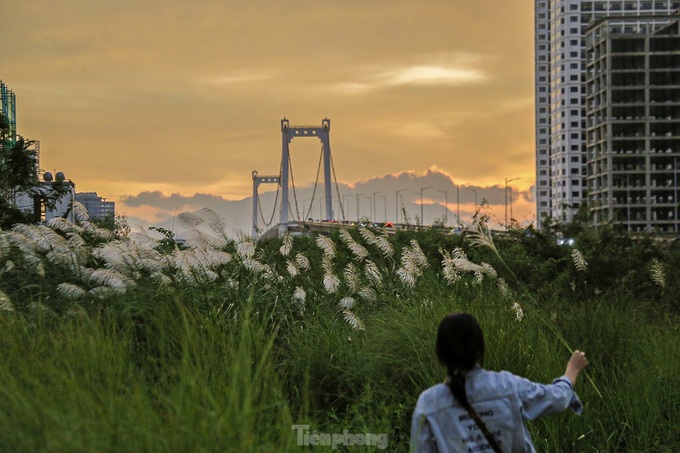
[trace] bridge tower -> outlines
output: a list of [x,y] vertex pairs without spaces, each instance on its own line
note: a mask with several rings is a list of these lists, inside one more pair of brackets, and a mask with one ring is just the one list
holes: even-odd
[[288,191],[289,169],[289,147],[292,140],[298,137],[316,137],[321,141],[323,148],[324,170],[324,180],[326,211],[326,220],[334,220],[334,216],[332,208],[331,173],[330,144],[329,145],[330,122],[329,118],[323,118],[321,127],[311,126],[290,126],[288,119],[284,118],[281,121],[282,143],[281,190],[282,201],[281,206],[279,232],[280,235],[285,234],[286,228],[288,221]]
[[278,184],[280,180],[279,176],[259,176],[257,171],[254,170],[252,173],[253,187],[253,206],[252,237],[255,238],[257,237],[258,224],[258,207],[259,199],[258,188],[260,184],[265,183],[274,183]]

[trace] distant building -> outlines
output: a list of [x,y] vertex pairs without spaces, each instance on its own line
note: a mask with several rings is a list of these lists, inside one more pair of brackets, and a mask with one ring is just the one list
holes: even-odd
[[75,194],[75,199],[85,207],[91,219],[96,220],[100,220],[109,217],[115,217],[115,202],[106,201],[106,199],[98,196],[96,192],[83,192]]
[[16,134],[16,97],[13,91],[7,88],[4,82],[0,81],[0,99],[1,111],[3,115],[7,120],[9,124],[9,129],[8,138],[12,143],[16,142],[17,135]]
[[586,145],[586,31],[594,22],[607,17],[623,17],[640,18],[650,16],[667,16],[680,7],[679,0],[535,0],[535,89],[536,191],[537,224],[539,228],[546,217],[561,221],[570,221],[588,197],[586,184],[587,178]]
[[58,172],[56,177],[67,187],[66,193],[56,200],[52,209],[48,208],[43,195],[48,196],[52,191],[53,182],[51,173],[45,173],[44,179],[38,182],[38,184],[28,192],[24,192],[17,194],[16,201],[16,207],[24,211],[33,212],[38,221],[45,222],[57,217],[63,217],[70,221],[75,223],[76,220],[72,209],[72,205],[76,197],[75,184],[73,181],[65,179],[62,173]]
[[588,203],[595,223],[612,222],[627,231],[679,233],[678,207],[680,143],[680,16],[675,14],[666,16],[607,17],[591,24],[586,35],[586,144],[588,168]]

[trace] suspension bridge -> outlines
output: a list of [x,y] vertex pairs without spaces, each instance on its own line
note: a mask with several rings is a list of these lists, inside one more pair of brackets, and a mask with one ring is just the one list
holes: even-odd
[[[340,208],[342,219],[346,219],[339,190],[330,148],[330,119],[324,118],[319,126],[291,126],[288,119],[282,118],[281,123],[282,142],[281,163],[278,175],[260,176],[256,170],[252,172],[253,192],[252,237],[277,235],[282,236],[289,232],[309,230],[322,230],[332,228],[337,221],[333,210],[334,198]],[[297,196],[290,150],[291,141],[297,138],[309,138],[318,139],[321,143],[321,149],[311,201],[307,212],[300,212]],[[325,210],[324,226],[318,222],[308,222],[312,208],[317,192],[322,163],[323,161],[323,179]],[[277,188],[273,210],[267,219],[262,210],[259,195],[259,188],[260,184],[277,184]],[[280,219],[276,226],[272,226],[278,210]],[[258,226],[260,218],[263,223],[263,227]]]

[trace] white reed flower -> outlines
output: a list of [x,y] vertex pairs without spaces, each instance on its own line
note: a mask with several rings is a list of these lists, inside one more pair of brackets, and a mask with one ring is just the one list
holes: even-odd
[[295,289],[292,297],[294,301],[300,302],[303,303],[306,301],[306,293],[305,291],[302,287],[298,286]]
[[118,295],[122,295],[126,292],[124,289],[107,286],[99,286],[88,290],[87,294],[98,299],[102,300]]
[[386,258],[391,258],[394,254],[394,249],[393,245],[389,241],[387,235],[377,235],[375,239],[374,245],[381,251],[382,255]]
[[297,276],[299,273],[299,269],[294,261],[288,260],[286,260],[286,268],[290,276],[293,277]]
[[371,231],[364,227],[359,227],[359,232],[362,237],[367,243],[371,244],[375,240],[375,236]]
[[401,265],[396,271],[396,273],[402,283],[412,289],[415,285],[417,278],[422,275],[422,268],[427,267],[428,263],[422,251],[416,241],[412,240],[410,246],[402,249],[401,259],[400,263]]
[[492,238],[490,231],[486,228],[480,223],[476,223],[473,227],[466,232],[465,237],[470,241],[471,245],[475,246],[479,246],[488,248],[498,255],[498,252]]
[[124,290],[126,287],[125,277],[114,271],[109,269],[102,268],[91,271],[87,277],[88,282],[94,285],[110,286],[111,287],[122,289]]
[[338,277],[331,273],[324,274],[323,283],[326,292],[333,294],[336,292],[340,284]]
[[81,202],[74,201],[72,204],[72,212],[76,221],[81,225],[90,223],[90,218],[87,210]]
[[666,279],[665,270],[663,265],[658,259],[654,258],[650,267],[650,271],[652,279],[658,286],[664,288],[666,284]]
[[378,248],[383,256],[387,258],[392,257],[394,253],[394,248],[388,239],[386,234],[376,235],[372,232],[364,227],[360,227],[359,231],[361,235],[367,243],[374,246]]
[[489,264],[485,262],[482,262],[481,265],[485,270],[487,275],[488,275],[493,278],[497,278],[497,273],[495,269]]
[[484,275],[483,272],[479,271],[475,271],[474,274],[473,282],[478,285],[482,283]]
[[300,270],[307,270],[310,268],[310,264],[309,260],[305,255],[301,253],[297,253],[295,257],[295,263]]
[[14,307],[9,297],[4,291],[0,290],[0,310],[5,311],[14,311]]
[[15,267],[15,265],[13,261],[11,260],[7,260],[4,265],[2,271],[2,273],[7,273],[12,271]]
[[455,258],[454,263],[457,269],[464,272],[485,273],[486,269],[483,267],[470,261],[466,259],[460,258]]
[[270,265],[266,264],[263,266],[265,267],[264,271],[262,275],[263,280],[270,283],[280,283],[284,281],[283,277],[278,274]]
[[50,265],[54,267],[59,267],[63,269],[67,270],[73,274],[77,272],[79,265],[81,261],[75,254],[68,250],[66,252],[54,250],[46,252],[45,259]]
[[449,252],[439,247],[439,251],[442,256],[442,272],[444,277],[449,284],[454,284],[458,282],[461,278],[460,274],[456,270],[456,266],[454,260]]
[[282,244],[280,248],[280,253],[284,256],[288,256],[290,253],[293,247],[293,238],[290,234],[286,234],[283,239]]
[[344,297],[340,300],[339,305],[340,307],[347,310],[351,310],[354,306],[355,302],[354,298],[347,296],[348,297]]
[[509,293],[509,289],[506,282],[505,282],[503,278],[498,278],[497,282],[497,286],[500,292],[503,296],[507,296]]
[[364,272],[367,278],[377,287],[382,287],[382,277],[379,269],[376,264],[372,261],[368,260],[365,265]]
[[362,261],[368,256],[368,252],[366,248],[359,244],[355,241],[347,230],[343,229],[340,232],[340,238],[345,245],[347,246],[358,261]]
[[410,288],[414,288],[416,281],[416,276],[414,272],[404,267],[399,267],[396,271],[396,273],[402,283]]
[[577,271],[581,272],[585,272],[587,270],[588,264],[587,262],[580,251],[576,249],[573,249],[571,253],[574,265]]
[[70,233],[66,233],[67,237],[68,247],[72,249],[81,250],[87,247],[86,241],[78,234],[73,232],[68,232]]
[[333,273],[333,265],[332,260],[328,255],[324,255],[322,258],[322,268],[326,274]]
[[429,266],[427,258],[422,251],[418,243],[414,238],[410,242],[411,246],[410,249],[412,254],[412,258],[419,268],[425,268]]
[[349,288],[350,292],[354,293],[358,290],[360,283],[360,277],[359,272],[354,263],[350,262],[346,266],[343,273],[345,280],[345,282]]
[[318,235],[316,238],[316,243],[318,247],[322,249],[325,256],[331,258],[334,256],[336,248],[335,244],[332,239],[326,236],[322,235]]
[[363,299],[369,302],[375,302],[377,299],[377,295],[374,289],[370,287],[363,287],[358,291],[358,295]]
[[265,265],[261,263],[255,259],[251,258],[243,259],[242,264],[246,269],[253,273],[258,274],[265,272]]
[[244,236],[241,241],[237,243],[236,247],[237,249],[237,253],[242,259],[246,259],[251,258],[255,255],[256,245],[250,237]]
[[364,330],[365,328],[363,322],[353,313],[347,309],[342,309],[343,315],[346,322],[355,330]]
[[525,316],[525,315],[522,308],[519,303],[515,302],[512,306],[511,308],[514,312],[516,317],[516,319],[518,322],[522,321]]
[[52,229],[61,233],[66,234],[70,233],[78,235],[82,234],[84,230],[83,228],[77,225],[72,223],[68,220],[64,218],[60,217],[54,217],[47,222],[47,226]]
[[155,272],[150,275],[150,279],[157,282],[159,286],[164,287],[170,286],[173,282],[171,278],[165,274],[161,272]]
[[231,254],[218,250],[207,244],[205,244],[200,247],[197,247],[191,250],[197,261],[201,263],[205,267],[212,269],[216,269],[229,263],[232,259]]
[[87,294],[86,290],[77,285],[65,282],[58,285],[57,288],[58,292],[64,296],[72,300],[79,300]]
[[17,224],[12,229],[13,231],[21,234],[31,239],[35,245],[36,249],[42,252],[48,251],[56,247],[66,247],[66,240],[53,230],[44,225],[39,225]]

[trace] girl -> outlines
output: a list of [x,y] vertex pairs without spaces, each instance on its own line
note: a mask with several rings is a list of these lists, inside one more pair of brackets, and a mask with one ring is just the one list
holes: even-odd
[[428,389],[420,395],[413,415],[411,434],[411,450],[415,452],[529,452],[535,452],[529,433],[524,425],[523,420],[557,413],[569,408],[579,415],[582,411],[582,405],[573,388],[579,373],[589,364],[583,352],[575,351],[568,362],[564,375],[556,379],[549,385],[535,383],[505,371],[497,372],[488,371],[482,368],[485,346],[482,329],[474,316],[464,313],[446,315],[439,325],[436,341],[436,354],[439,360],[447,369],[446,381]]

